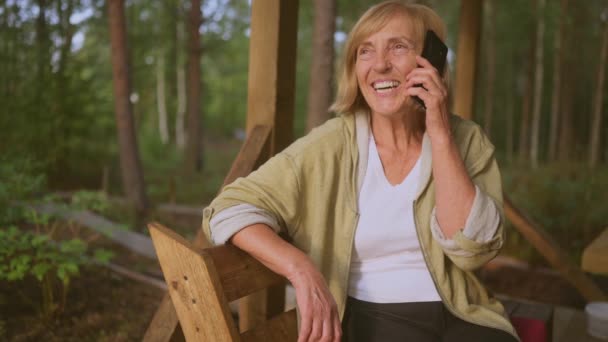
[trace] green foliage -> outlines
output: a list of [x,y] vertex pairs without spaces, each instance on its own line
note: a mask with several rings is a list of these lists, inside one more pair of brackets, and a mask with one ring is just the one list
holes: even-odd
[[100,192],[92,191],[81,191],[76,192],[72,194],[70,203],[69,208],[73,210],[91,210],[101,214],[105,213],[110,207],[110,203],[107,197],[104,193]]
[[47,235],[39,235],[32,232],[21,230],[13,225],[8,228],[0,229],[0,280],[11,282],[17,282],[35,278],[42,291],[41,303],[34,305],[40,312],[43,318],[49,318],[60,312],[65,308],[69,286],[72,279],[79,276],[81,267],[95,262],[104,263],[109,261],[113,255],[109,250],[95,249],[93,259],[87,256],[88,247],[85,242],[77,238],[56,242],[52,241]]
[[24,214],[24,209],[20,206],[16,205],[16,202],[26,200],[34,194],[43,190],[46,183],[46,177],[40,172],[39,164],[35,162],[31,158],[19,157],[10,157],[10,155],[0,156],[0,225],[3,225],[15,222],[23,218]]
[[[584,247],[592,241],[608,224],[605,207],[608,202],[608,169],[602,168],[591,170],[580,164],[554,164],[534,170],[530,170],[518,168],[509,168],[503,171],[504,177],[504,190],[518,208],[522,208],[531,218],[549,232],[554,239],[570,254],[573,260],[579,261]],[[507,252],[532,261],[540,261],[540,257],[529,243],[511,227],[507,247]]]

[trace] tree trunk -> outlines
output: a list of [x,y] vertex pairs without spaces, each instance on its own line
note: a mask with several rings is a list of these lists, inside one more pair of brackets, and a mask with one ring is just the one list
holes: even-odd
[[513,96],[510,96],[510,100],[508,97],[507,100],[506,108],[507,119],[506,146],[507,162],[512,163],[513,162],[514,148],[514,101],[515,103]]
[[157,97],[158,119],[158,125],[161,141],[165,146],[169,141],[168,118],[167,113],[165,91],[166,93],[165,78],[165,63],[164,59],[163,52],[160,52],[157,57],[156,64]]
[[124,0],[108,0],[109,19],[113,78],[113,84],[115,103],[115,110],[123,185],[124,191],[140,214],[145,212],[148,206],[142,169],[140,161],[135,131],[132,106],[129,99],[131,89],[130,84],[125,15],[124,10]]
[[188,47],[187,100],[187,120],[188,124],[187,131],[186,162],[186,167],[188,171],[197,172],[202,169],[202,147],[201,122],[200,118],[201,114],[200,101],[201,89],[200,60],[201,56],[200,37],[199,28],[202,23],[201,0],[192,0],[191,6],[188,18]]
[[487,135],[491,138],[492,128],[492,121],[495,93],[494,95],[495,84],[496,49],[495,38],[495,14],[493,6],[493,1],[485,1],[484,3],[486,14],[486,18],[485,22],[487,23],[486,32],[487,36],[485,37],[486,51],[486,82],[484,100],[484,129]]
[[589,166],[594,168],[597,164],[599,159],[600,141],[601,141],[600,137],[602,122],[602,108],[605,73],[605,66],[607,62],[608,48],[608,24],[604,22],[604,27],[602,43],[600,55],[598,62],[598,76],[593,105],[593,112],[590,129],[591,135],[589,145]]
[[537,0],[537,9],[536,7],[537,15],[536,43],[535,62],[535,75],[534,84],[533,111],[531,135],[530,154],[530,160],[532,168],[537,168],[539,160],[539,138],[541,111],[544,68],[543,60],[545,23],[544,19],[545,5],[545,0]]
[[529,55],[528,59],[524,61],[525,65],[525,76],[523,95],[521,120],[520,125],[519,148],[519,159],[523,161],[527,159],[529,147],[530,109],[531,97],[534,79],[534,69],[532,66],[532,61],[534,58],[536,40],[533,38],[530,43]]
[[574,80],[573,73],[568,70],[564,70],[563,76],[564,80],[561,91],[563,95],[561,99],[561,115],[560,130],[558,158],[559,161],[564,162],[570,160],[572,156],[574,138],[572,120],[572,111],[574,86],[571,82]]
[[[37,80],[39,85],[46,84],[49,70],[49,63],[48,57],[50,45],[49,42],[49,36],[46,19],[46,10],[47,0],[37,0],[38,10],[38,15],[36,19],[36,37],[38,53],[37,54],[38,61],[37,70]],[[37,94],[37,96],[41,96],[41,94]]]
[[[562,56],[563,60],[561,76],[562,80],[560,88],[560,117],[557,158],[561,162],[569,161],[573,155],[574,136],[572,111],[573,107],[575,90],[575,71],[568,66],[576,62],[578,58],[578,53],[575,47],[575,38],[572,29],[566,29],[561,33],[563,34],[562,47]],[[564,13],[571,17],[576,6],[569,6]],[[574,21],[572,25],[575,27],[581,22],[578,14],[574,13]],[[569,28],[568,24],[565,24],[564,28]]]
[[329,109],[333,96],[332,77],[334,73],[333,69],[334,59],[334,41],[336,10],[336,0],[314,0],[314,24],[312,54],[308,99],[307,131],[327,121],[330,117]]
[[73,37],[75,30],[74,25],[69,22],[74,10],[74,0],[63,0],[67,2],[65,9],[62,6],[64,2],[59,0],[56,4],[56,9],[59,19],[58,23],[60,36],[62,39],[57,62],[57,70],[54,75],[55,81],[55,90],[52,100],[52,110],[54,118],[49,139],[56,140],[63,143],[54,144],[54,152],[52,152],[55,156],[53,165],[51,178],[60,177],[65,175],[65,166],[69,161],[71,157],[69,144],[64,143],[69,139],[61,139],[70,135],[70,114],[74,113],[70,109],[69,100],[69,96],[71,89],[67,69],[71,52]]
[[186,84],[182,53],[180,53],[182,44],[184,39],[184,26],[182,22],[178,21],[177,24],[177,43],[176,70],[177,107],[176,111],[176,123],[175,127],[176,133],[176,143],[178,150],[183,151],[186,145],[185,120],[186,104]]
[[554,41],[554,55],[553,76],[551,104],[551,114],[549,135],[548,158],[549,161],[555,161],[557,157],[557,141],[560,122],[560,95],[562,76],[562,66],[564,62],[562,47],[565,35],[566,16],[566,12],[568,4],[568,0],[560,0],[560,10],[558,31],[555,36]]

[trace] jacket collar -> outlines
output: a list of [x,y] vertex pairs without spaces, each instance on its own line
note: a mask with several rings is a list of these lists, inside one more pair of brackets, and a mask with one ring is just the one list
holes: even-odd
[[[360,111],[355,114],[355,130],[357,146],[359,154],[357,169],[357,198],[360,193],[367,168],[369,149],[369,140],[371,132],[370,117],[369,113],[366,111]],[[421,152],[420,176],[418,188],[416,192],[416,199],[418,199],[427,186],[430,181],[432,172],[432,160],[431,143],[426,131],[423,135],[422,147]]]

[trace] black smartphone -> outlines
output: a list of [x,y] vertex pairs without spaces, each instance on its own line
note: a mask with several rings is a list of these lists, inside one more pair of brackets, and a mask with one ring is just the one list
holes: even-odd
[[[447,56],[448,48],[438,36],[431,30],[427,30],[425,37],[423,49],[421,56],[429,61],[438,71],[440,75],[443,75],[444,70]],[[420,104],[425,108],[424,102],[418,97],[414,96],[413,98]],[[420,87],[423,85],[414,85]]]

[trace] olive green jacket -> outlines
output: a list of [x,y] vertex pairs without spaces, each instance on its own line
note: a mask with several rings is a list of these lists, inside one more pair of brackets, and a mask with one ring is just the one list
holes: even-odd
[[[280,227],[292,244],[307,254],[323,274],[336,301],[341,317],[344,313],[355,230],[359,217],[357,200],[367,162],[367,145],[369,133],[369,118],[365,112],[354,115],[343,115],[329,121],[272,158],[246,178],[240,178],[224,188],[220,195],[203,211],[203,230],[209,240],[213,241],[210,221],[214,215],[228,208],[243,204],[249,204],[266,212]],[[504,230],[502,220],[494,236],[486,242],[480,243],[466,237],[461,230],[451,238],[460,251],[448,250],[436,241],[431,233],[435,194],[431,168],[432,157],[429,137],[424,134],[421,156],[421,181],[414,204],[414,218],[422,252],[438,292],[444,303],[453,314],[469,322],[506,331],[517,337],[500,302],[491,297],[472,272],[496,256],[503,242]],[[468,172],[475,185],[495,202],[502,212],[502,191],[500,174],[494,155],[494,147],[476,123],[451,116],[452,133]]]

